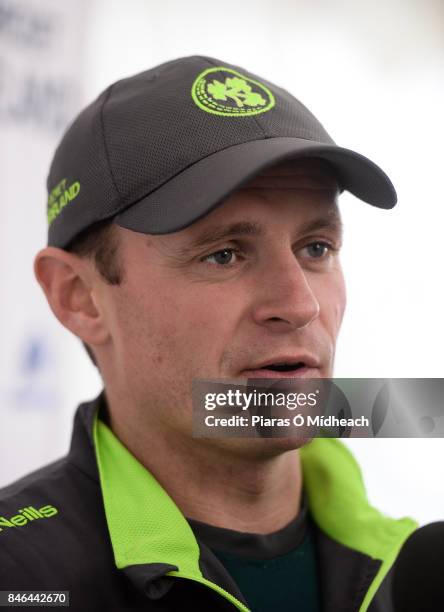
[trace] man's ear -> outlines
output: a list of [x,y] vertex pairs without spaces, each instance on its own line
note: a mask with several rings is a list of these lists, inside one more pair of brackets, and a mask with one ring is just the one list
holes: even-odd
[[37,280],[44,292],[50,308],[61,324],[82,340],[90,345],[103,344],[108,336],[108,332],[105,319],[100,309],[100,304],[94,291],[95,286],[99,281],[91,261],[55,247],[46,247],[37,253],[34,262],[34,273]]

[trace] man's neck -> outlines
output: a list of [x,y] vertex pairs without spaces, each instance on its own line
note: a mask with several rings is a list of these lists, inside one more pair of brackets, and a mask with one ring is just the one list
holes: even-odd
[[[225,441],[205,440],[182,436],[139,424],[127,412],[124,419],[110,409],[110,425],[114,433],[143,466],[148,469],[167,492],[186,517],[205,523],[237,531],[265,534],[279,530],[292,521],[299,512],[302,487],[302,476],[298,450],[293,450],[272,455],[258,452],[258,444],[272,442],[267,440],[238,440],[237,448],[229,445],[224,446]],[[251,451],[246,457],[245,450],[248,443]]]

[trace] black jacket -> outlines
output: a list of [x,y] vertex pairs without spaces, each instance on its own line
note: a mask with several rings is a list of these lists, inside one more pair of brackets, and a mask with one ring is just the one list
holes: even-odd
[[[209,548],[195,537],[185,518],[156,481],[117,440],[97,416],[107,410],[104,392],[96,400],[81,405],[76,413],[70,450],[67,456],[25,477],[0,491],[0,590],[57,590],[70,591],[70,610],[106,612],[138,609],[160,612],[177,611],[186,609],[218,612],[248,609],[239,588]],[[392,612],[388,590],[391,565],[401,545],[417,525],[410,519],[393,520],[381,515],[367,503],[358,466],[346,448],[338,440],[318,439],[301,450],[305,489],[308,494],[310,512],[317,526],[316,537],[324,612]],[[144,479],[143,488],[135,495],[138,479]]]

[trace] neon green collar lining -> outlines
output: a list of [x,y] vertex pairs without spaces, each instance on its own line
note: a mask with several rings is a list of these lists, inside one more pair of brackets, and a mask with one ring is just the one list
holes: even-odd
[[393,519],[386,516],[370,505],[367,498],[360,468],[353,456],[346,446],[337,439],[327,438],[317,438],[301,450],[304,485],[307,491],[310,511],[317,525],[333,539],[350,548],[383,562],[365,596],[359,612],[365,612],[399,552],[402,545],[407,538],[418,526],[417,522],[410,518]]
[[[130,565],[156,563],[163,563],[177,566],[179,571],[169,571],[168,575],[191,579],[206,585],[221,594],[240,610],[246,612],[248,608],[222,588],[203,577],[199,565],[199,545],[185,517],[167,493],[151,474],[123,445],[96,413],[93,426],[93,435],[107,522],[117,567],[121,569]],[[385,516],[369,505],[359,467],[351,453],[338,439],[318,438],[300,450],[304,482],[311,514],[319,527],[330,537],[344,545],[383,562],[364,599],[360,612],[366,611],[375,593],[396,557],[403,542],[418,525],[410,518],[395,520]]]

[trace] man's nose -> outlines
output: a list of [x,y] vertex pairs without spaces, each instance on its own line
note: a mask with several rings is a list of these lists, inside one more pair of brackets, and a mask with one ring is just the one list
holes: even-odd
[[306,273],[292,252],[268,262],[261,271],[257,280],[260,285],[254,309],[254,318],[257,323],[268,327],[272,330],[277,332],[292,329],[301,329],[307,326],[320,315],[320,305],[311,287]]

